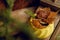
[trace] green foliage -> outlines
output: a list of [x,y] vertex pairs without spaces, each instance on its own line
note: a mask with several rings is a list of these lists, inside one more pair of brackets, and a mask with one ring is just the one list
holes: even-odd
[[2,10],[0,10],[0,22],[1,20],[4,24],[1,26],[0,27],[0,36],[4,36],[3,35],[7,36],[8,34],[8,28],[9,22],[10,24],[12,20],[13,20],[10,16],[13,6],[14,2],[14,0],[4,0],[7,2],[8,6],[6,9]]
[[7,2],[9,7],[7,8],[11,8],[9,9],[13,8],[13,7],[15,0],[6,0],[6,2]]
[[33,32],[34,32],[34,31],[29,23],[19,23],[20,29],[20,33],[21,31],[25,34],[27,35],[25,36],[28,36],[30,40],[35,40],[36,38]]
[[[28,34],[28,38],[29,36],[31,40],[35,40],[35,37],[33,33],[33,30],[30,24],[28,23],[19,23],[18,21],[14,21],[10,16],[10,14],[12,10],[14,3],[15,0],[6,0],[7,4],[8,2],[8,7],[4,10],[0,10],[0,18],[1,16],[0,21],[3,21],[4,23],[3,28],[1,25],[0,29],[1,27],[0,32],[0,37],[2,35],[6,35],[7,40],[16,40],[12,37],[13,36],[9,34],[12,32],[14,32],[15,29],[16,31],[16,28],[20,29],[20,31],[24,32],[27,36]],[[26,13],[32,17],[35,17],[32,11],[27,11]],[[14,26],[13,25],[11,29],[10,26],[11,28],[10,23],[14,22],[13,21],[17,24]],[[2,29],[3,29],[3,30],[2,31]]]
[[7,28],[3,27],[0,27],[0,34],[1,38],[3,35],[4,37],[6,32],[5,29]]
[[24,12],[33,18],[35,18],[34,12],[33,12],[30,10]]

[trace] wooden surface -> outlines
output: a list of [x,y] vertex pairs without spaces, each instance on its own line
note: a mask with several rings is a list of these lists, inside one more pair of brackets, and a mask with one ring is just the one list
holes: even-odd
[[60,0],[55,1],[57,2],[53,2],[50,0],[41,0],[41,1],[46,3],[57,7],[60,8]]
[[60,31],[60,23],[59,23],[56,28],[53,34],[50,39],[51,40],[55,40]]
[[57,26],[54,31],[54,32],[51,37],[50,40],[55,40],[57,35],[60,33],[60,14],[59,16],[58,19],[59,17],[59,22]]

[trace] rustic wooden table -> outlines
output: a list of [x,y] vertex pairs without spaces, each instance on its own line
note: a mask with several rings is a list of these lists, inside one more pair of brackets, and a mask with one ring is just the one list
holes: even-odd
[[41,0],[41,1],[54,6],[60,8],[60,0],[55,1],[57,2],[53,2],[50,0]]
[[60,33],[60,14],[58,17],[59,19],[58,24],[55,29],[50,39],[51,40],[55,40],[57,35]]

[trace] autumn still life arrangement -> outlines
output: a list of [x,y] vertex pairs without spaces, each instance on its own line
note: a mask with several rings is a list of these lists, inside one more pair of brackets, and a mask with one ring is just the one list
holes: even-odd
[[50,11],[52,10],[49,8],[38,7],[35,11],[35,12],[27,8],[17,10],[13,11],[12,11],[14,3],[15,0],[5,0],[6,4],[6,8],[2,9],[0,9],[0,37],[5,37],[6,39],[7,40],[34,40],[41,39],[49,37],[52,33],[54,29],[54,21],[56,17],[57,13],[57,12]]

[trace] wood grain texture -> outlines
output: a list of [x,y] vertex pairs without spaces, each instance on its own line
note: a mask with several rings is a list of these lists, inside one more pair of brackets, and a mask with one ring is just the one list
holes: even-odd
[[60,8],[60,0],[56,0],[56,2],[52,2],[51,0],[45,0],[47,1],[44,0],[40,0],[43,2],[49,4],[53,6],[57,6],[56,7]]
[[[55,40],[57,35],[59,34],[60,30],[60,15],[58,17],[59,19],[59,23],[55,29],[54,32],[51,37],[50,40]],[[57,22],[56,21],[56,23],[57,23]]]

